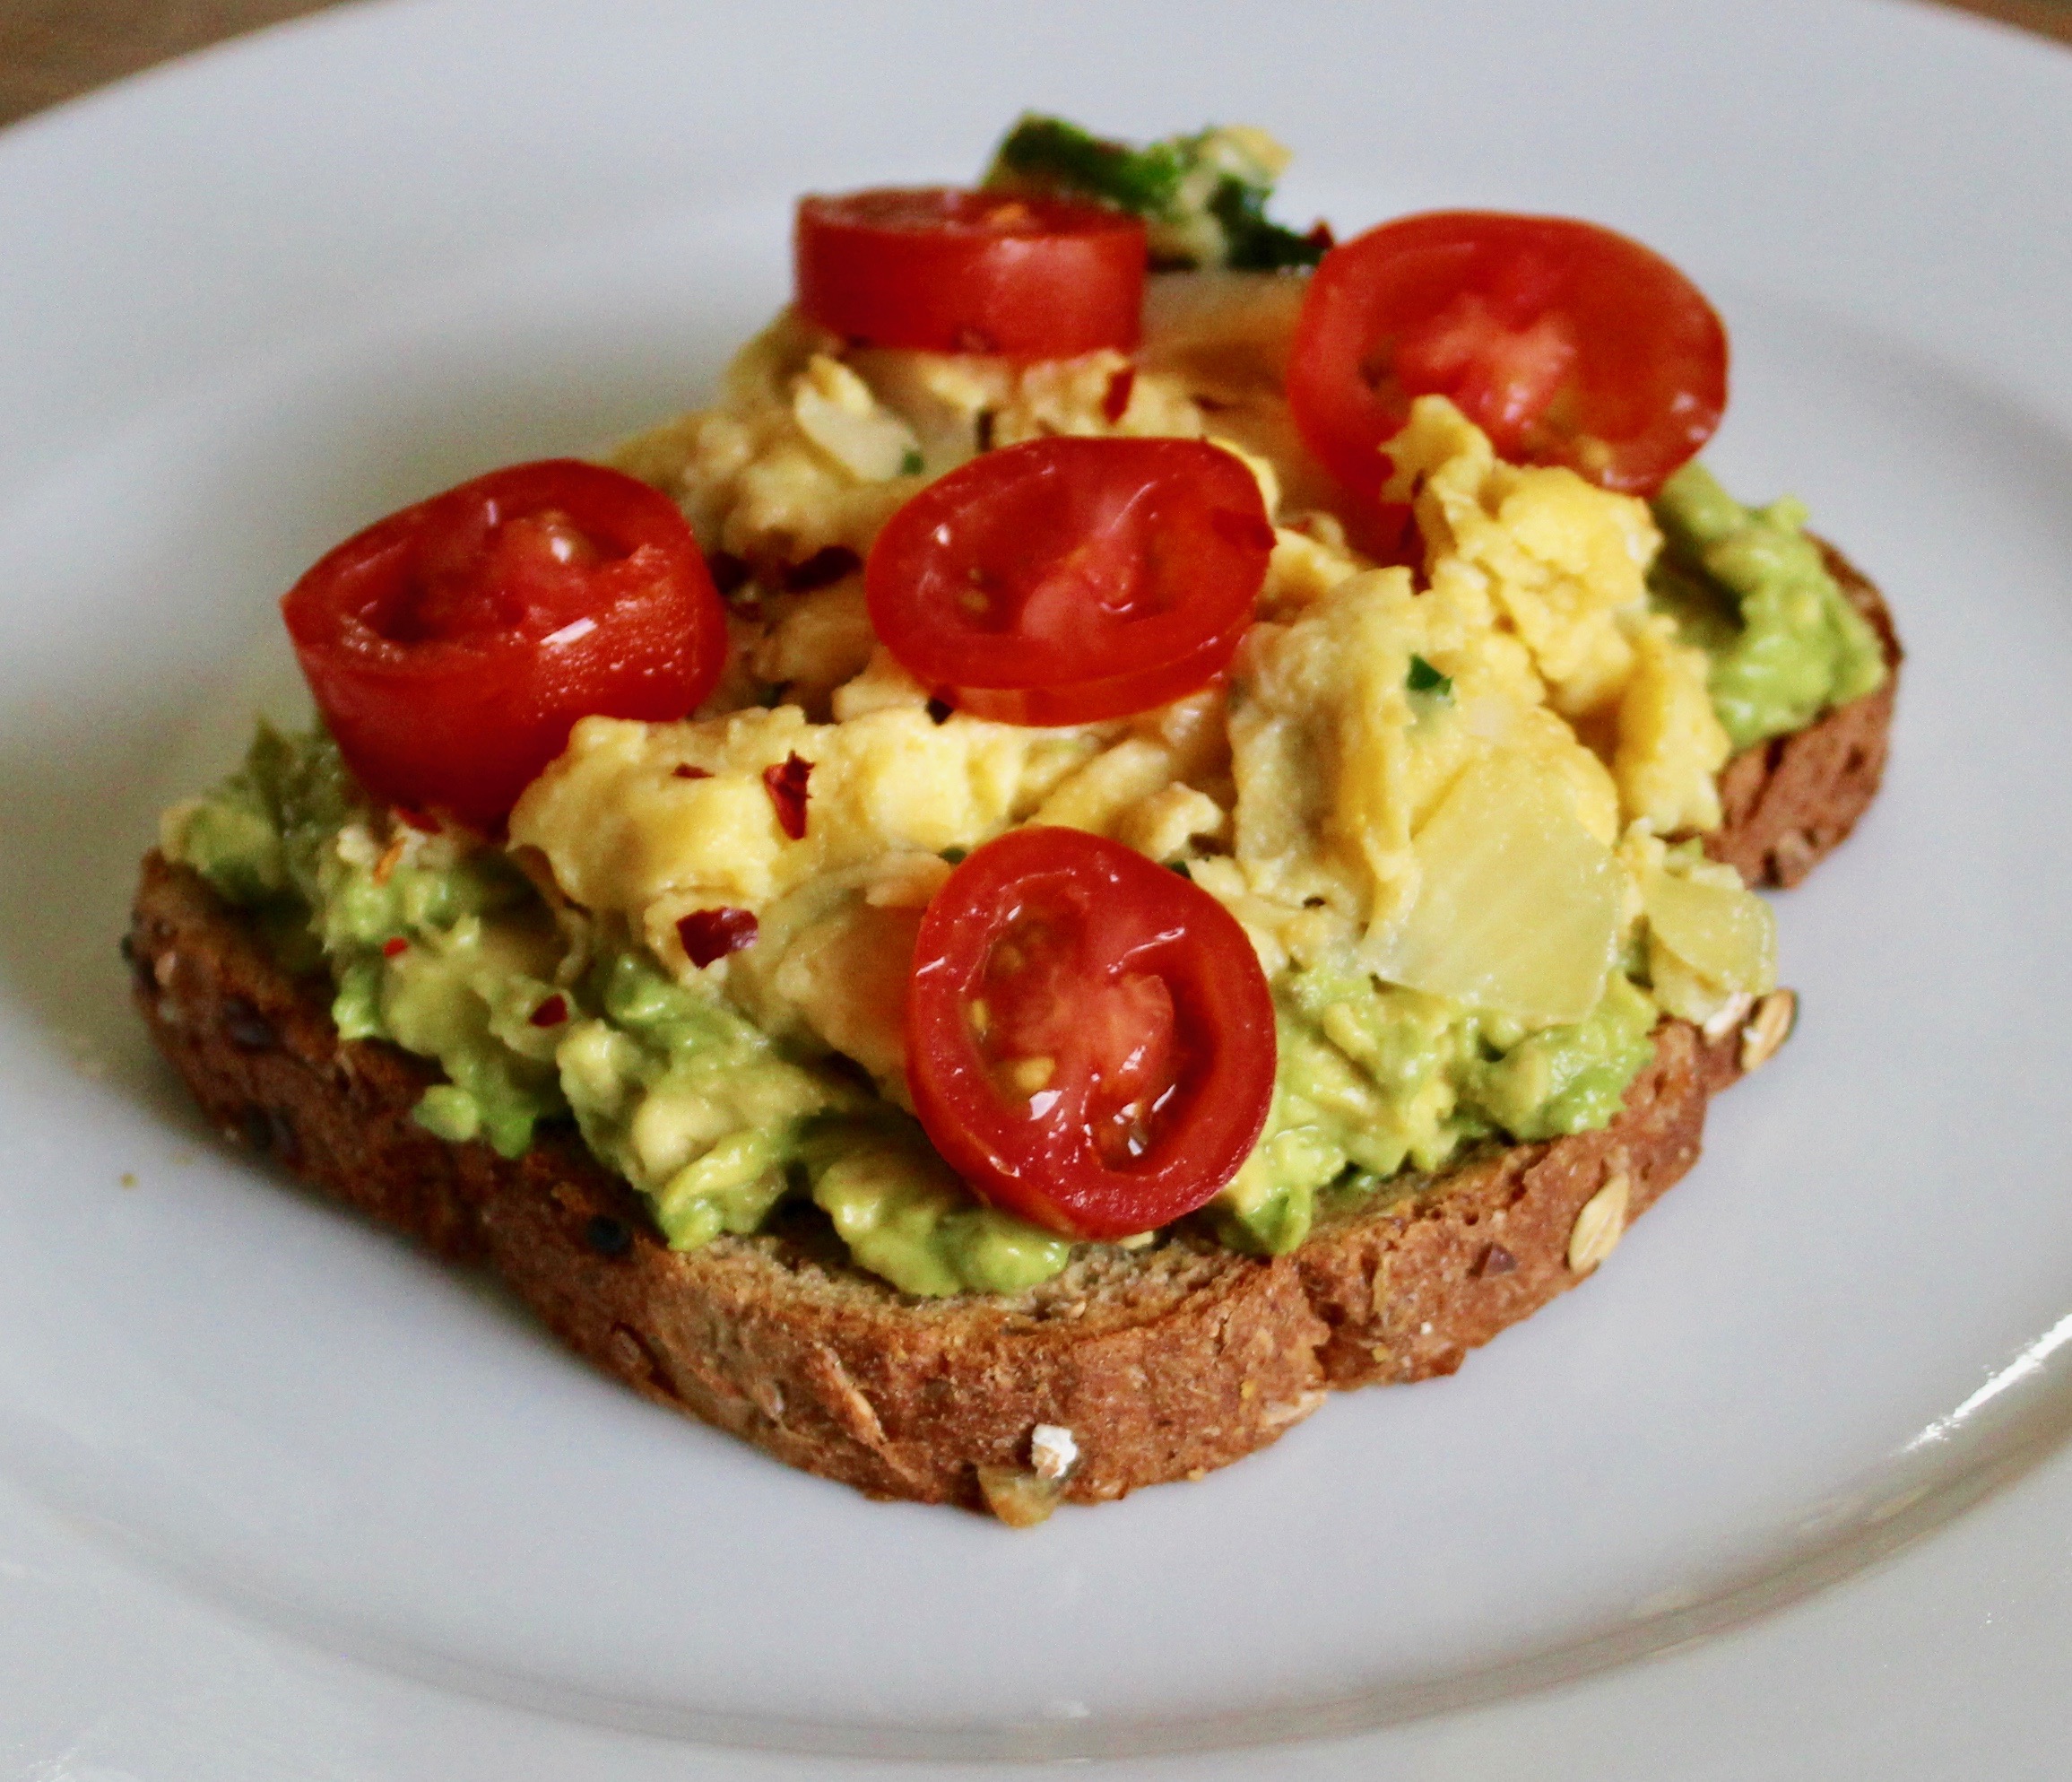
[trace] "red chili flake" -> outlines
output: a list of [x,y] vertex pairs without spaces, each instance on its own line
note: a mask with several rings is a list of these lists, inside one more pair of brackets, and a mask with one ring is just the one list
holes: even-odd
[[792,752],[782,764],[766,769],[761,776],[776,811],[778,824],[787,837],[796,841],[805,837],[807,825],[808,782],[812,764]]
[[529,1017],[530,1023],[536,1028],[547,1028],[556,1026],[566,1021],[568,1014],[568,1007],[565,997],[557,992],[546,998],[536,1006]]
[[422,833],[438,834],[441,826],[436,818],[404,806],[396,805],[393,807],[394,815],[409,827]]
[[1303,239],[1308,246],[1328,253],[1337,245],[1335,234],[1330,222],[1319,220]]
[[752,911],[733,907],[723,907],[695,911],[681,918],[676,925],[679,938],[692,965],[702,968],[755,942],[759,921]]
[[390,959],[394,959],[409,950],[410,942],[403,936],[393,936],[383,943],[382,950],[384,956]]
[[708,779],[713,777],[709,770],[687,763],[678,765],[672,769],[672,777],[690,780]]
[[1125,367],[1112,375],[1103,398],[1102,412],[1105,419],[1111,424],[1119,423],[1129,406],[1137,374],[1134,367]]
[[784,587],[789,592],[806,592],[827,587],[862,568],[862,560],[854,551],[841,545],[829,545],[815,552],[800,563],[787,568],[783,574]]

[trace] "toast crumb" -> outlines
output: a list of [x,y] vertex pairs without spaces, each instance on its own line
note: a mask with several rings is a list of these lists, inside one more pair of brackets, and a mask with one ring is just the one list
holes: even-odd
[[1031,1466],[1039,1479],[1061,1483],[1079,1463],[1079,1448],[1071,1430],[1052,1424],[1037,1424],[1030,1435]]

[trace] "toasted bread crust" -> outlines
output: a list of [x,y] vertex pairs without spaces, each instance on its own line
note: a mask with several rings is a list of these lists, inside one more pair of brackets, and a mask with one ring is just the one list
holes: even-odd
[[1823,553],[1844,594],[1876,630],[1883,644],[1888,673],[1878,690],[1825,713],[1804,729],[1754,745],[1730,760],[1719,779],[1724,822],[1704,840],[1710,856],[1735,866],[1750,885],[1793,887],[1849,835],[1877,794],[1885,767],[1903,652],[1888,610],[1877,587],[1833,546],[1822,543]]
[[1667,1022],[1618,1118],[1604,1132],[1484,1152],[1389,1202],[1333,1212],[1293,1256],[1252,1259],[1183,1232],[1139,1252],[1089,1245],[1061,1277],[1021,1295],[916,1300],[846,1264],[811,1224],[678,1255],[661,1243],[633,1191],[597,1164],[572,1134],[548,1134],[520,1160],[435,1139],[410,1117],[433,1068],[388,1045],[337,1039],[323,987],[285,977],[247,926],[195,874],[152,854],[145,860],[128,947],[145,1021],[213,1124],[306,1180],[456,1261],[487,1263],[571,1346],[646,1395],[739,1435],[786,1462],[879,1496],[979,1504],[979,1469],[1026,1467],[1036,1423],[1072,1430],[1082,1456],[1063,1494],[1088,1502],[1218,1467],[1270,1443],[1336,1388],[1451,1372],[1472,1348],[1576,1282],[1567,1257],[1578,1212],[1617,1175],[1627,1178],[1630,1220],[1695,1160],[1706,1098],[1735,1076],[1733,1038],[1709,1046],[1687,1024]]

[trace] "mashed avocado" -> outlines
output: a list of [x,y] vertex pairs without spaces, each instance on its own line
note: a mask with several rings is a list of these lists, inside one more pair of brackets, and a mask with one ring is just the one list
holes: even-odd
[[1715,709],[1736,750],[1804,727],[1825,709],[1862,696],[1881,686],[1887,670],[1875,630],[1846,599],[1805,528],[1805,508],[1789,497],[1760,509],[1747,509],[1729,496],[1707,470],[1694,461],[1673,476],[1657,497],[1654,510],[1667,545],[1650,578],[1652,598],[1711,658],[1710,691]]
[[538,1118],[564,1111],[552,1069],[553,1034],[531,1018],[558,990],[550,978],[557,947],[551,919],[530,884],[501,852],[412,830],[367,803],[325,735],[287,736],[262,724],[242,769],[210,796],[172,808],[160,825],[167,856],[194,865],[229,900],[254,909],[290,968],[307,973],[327,964],[336,987],[331,1015],[345,1039],[384,1038],[438,1061],[453,1081],[425,1109],[426,1123],[448,1138],[485,1137],[507,1156],[524,1152]]
[[1358,974],[1313,968],[1287,973],[1278,984],[1279,1070],[1268,1129],[1252,1157],[1212,1206],[1220,1235],[1235,1247],[1276,1255],[1296,1247],[1308,1233],[1321,1193],[1330,1187],[1373,1192],[1409,1165],[1422,1172],[1441,1169],[1464,1143],[1501,1134],[1532,1142],[1601,1126],[1616,1114],[1625,1090],[1652,1056],[1651,1032],[1659,1013],[1646,992],[1615,974],[1594,1011],[1582,1021],[1538,1028]]
[[[590,1149],[643,1191],[667,1240],[680,1249],[759,1228],[781,1200],[811,1198],[860,1265],[915,1295],[1012,1291],[1050,1277],[1070,1259],[1071,1243],[974,1201],[910,1118],[814,1057],[793,1055],[703,984],[678,984],[637,947],[587,934],[582,917],[557,912],[502,849],[404,827],[361,797],[324,732],[289,737],[262,725],[244,768],[210,795],[167,813],[164,850],[259,918],[292,969],[332,972],[334,1019],[345,1037],[383,1039],[439,1062],[450,1082],[426,1091],[416,1117],[439,1136],[522,1155],[542,1122],[572,1119]],[[1619,976],[1586,1021],[1540,1028],[1350,973],[1310,967],[1279,978],[1280,1072],[1266,1136],[1210,1213],[1224,1240],[1253,1252],[1282,1253],[1302,1241],[1322,1191],[1370,1192],[1405,1169],[1438,1169],[1464,1142],[1499,1134],[1533,1140],[1603,1125],[1649,1054],[1655,1004]]]

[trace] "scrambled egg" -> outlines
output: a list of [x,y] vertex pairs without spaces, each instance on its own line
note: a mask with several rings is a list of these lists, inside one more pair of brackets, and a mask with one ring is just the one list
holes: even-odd
[[[614,460],[678,499],[706,550],[745,579],[731,601],[737,665],[704,710],[680,725],[587,719],[511,817],[512,844],[539,852],[566,898],[627,925],[681,980],[713,979],[765,1030],[846,1053],[904,1101],[899,1004],[919,912],[960,853],[1019,822],[1070,823],[1177,862],[1244,922],[1270,974],[1345,967],[1540,1025],[1586,1016],[1645,915],[1687,938],[1665,967],[1673,1007],[1704,1017],[1759,976],[1766,915],[1659,838],[1704,830],[1721,821],[1715,778],[1730,748],[1706,694],[1706,659],[1643,606],[1643,578],[1660,542],[1643,502],[1598,490],[1565,469],[1511,466],[1449,403],[1426,397],[1391,447],[1395,497],[1413,503],[1426,553],[1417,569],[1369,565],[1312,499],[1323,484],[1288,424],[1279,390],[1291,281],[1227,279],[1150,309],[1151,333],[1137,362],[1110,352],[1047,365],[883,351],[855,352],[787,315],[739,355],[718,404],[628,443]],[[941,713],[870,633],[861,565],[885,519],[927,481],[985,449],[1045,434],[1203,437],[1236,453],[1258,477],[1279,536],[1255,622],[1224,683],[1134,719],[1045,731]],[[690,911],[725,906],[757,915],[758,945],[700,968],[686,956],[676,926]],[[805,835],[786,835],[762,778],[793,756],[811,765]]]

